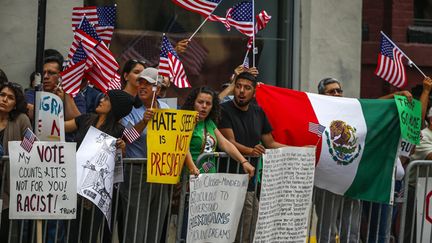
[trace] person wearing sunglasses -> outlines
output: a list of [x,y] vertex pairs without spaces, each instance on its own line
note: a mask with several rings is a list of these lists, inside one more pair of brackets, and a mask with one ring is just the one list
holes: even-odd
[[139,74],[147,67],[145,62],[133,59],[130,59],[124,64],[123,69],[121,75],[121,82],[123,90],[129,94],[135,97],[138,93],[138,85],[139,87],[138,78]]

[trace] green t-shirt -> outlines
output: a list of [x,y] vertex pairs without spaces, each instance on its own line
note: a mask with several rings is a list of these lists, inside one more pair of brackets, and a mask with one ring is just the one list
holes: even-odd
[[215,131],[217,128],[216,124],[210,119],[204,121],[200,121],[197,123],[193,132],[190,144],[190,150],[193,160],[201,173],[217,173],[214,158],[209,159],[204,161],[201,161],[198,165],[196,160],[201,153],[206,153],[215,152],[217,145],[217,139],[215,133]]

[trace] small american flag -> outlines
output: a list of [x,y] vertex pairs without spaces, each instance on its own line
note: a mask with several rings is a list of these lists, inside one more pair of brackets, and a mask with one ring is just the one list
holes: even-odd
[[[256,16],[255,33],[256,33],[261,30],[264,29],[270,20],[271,19],[271,15],[270,17],[265,10],[263,10]],[[249,49],[250,50],[253,46],[253,39],[254,38],[250,37],[247,44],[247,49]]]
[[188,10],[195,12],[204,16],[205,17],[209,16],[214,10],[222,0],[172,0],[172,2]]
[[85,76],[88,80],[99,88],[102,92],[106,92],[109,88],[113,86],[112,82],[118,83],[120,79],[118,72],[119,66],[112,53],[108,48],[103,42],[99,42],[81,30],[75,30],[75,37],[77,41],[81,43],[84,50],[87,56],[86,62],[89,67],[91,67],[85,74]]
[[[67,67],[69,67],[82,60],[86,59],[87,57],[79,42],[79,39],[75,38],[69,50],[68,57],[69,61],[67,65]],[[86,16],[83,16],[79,26],[76,28],[83,31],[97,41],[101,41],[98,34],[97,35],[96,30],[94,27],[88,20]],[[81,47],[81,49],[78,48]]]
[[95,26],[96,31],[101,39],[103,40],[106,45],[109,45],[111,41],[114,29],[116,16],[116,6],[106,6],[102,7],[90,6],[88,7],[77,7],[73,8],[72,13],[72,25],[73,29],[80,24],[81,19],[85,16],[88,18],[89,22]]
[[250,37],[253,36],[254,32],[253,19],[252,6],[253,6],[251,1],[244,1],[237,4],[232,8],[228,9],[226,17],[226,20],[229,26],[233,26],[240,32]]
[[214,164],[211,162],[206,162],[204,163],[203,163],[202,167],[205,173],[208,173],[206,172],[210,171],[210,169],[214,167]]
[[312,123],[314,122],[309,122],[308,129],[308,131],[317,135],[320,137],[321,137],[323,132],[325,131],[326,127],[320,124]]
[[65,93],[72,95],[74,97],[79,93],[81,82],[84,75],[85,70],[87,69],[86,60],[81,60],[83,61],[78,62],[74,65],[66,69],[60,73],[62,87]]
[[32,148],[34,142],[38,140],[35,134],[28,128],[27,128],[24,133],[23,139],[20,145],[21,145],[22,148],[28,152],[30,152]]
[[162,40],[159,67],[159,74],[163,76],[172,78],[172,82],[179,88],[186,88],[191,87],[187,79],[185,71],[183,65],[174,49],[168,39],[164,34]]
[[269,16],[265,10],[263,10],[256,16],[256,20],[255,31],[257,32],[265,28],[268,22],[269,22],[271,18],[270,14]]
[[128,143],[132,143],[140,137],[140,134],[138,132],[130,122],[129,121],[125,128],[123,134],[123,136]]
[[399,49],[399,48],[392,43],[382,32],[381,35],[381,43],[380,47],[381,51],[378,57],[378,64],[376,69],[375,74],[391,84],[399,88],[404,87],[407,83],[405,69],[402,59],[404,55]]
[[249,67],[249,57],[247,56],[245,56],[244,60],[242,66],[243,64],[243,67],[248,69]]

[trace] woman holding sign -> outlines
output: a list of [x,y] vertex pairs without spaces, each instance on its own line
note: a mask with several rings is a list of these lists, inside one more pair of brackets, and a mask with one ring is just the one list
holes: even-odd
[[[90,126],[94,126],[101,131],[119,139],[117,141],[117,148],[121,148],[124,154],[125,150],[125,142],[121,138],[125,127],[118,122],[132,111],[132,106],[140,105],[133,97],[124,91],[120,90],[109,90],[105,96],[101,99],[99,104],[96,108],[96,114],[83,114],[71,120],[65,122],[65,132],[72,132],[76,131],[76,135],[75,139],[79,148]],[[83,202],[83,206],[79,204],[79,208],[84,208],[82,216],[83,224],[81,236],[83,242],[96,242],[97,240],[99,229],[104,217],[100,210],[94,210],[93,228],[90,228],[92,215],[91,208],[91,202],[84,198]],[[71,228],[73,233],[71,234],[72,242],[78,242],[74,237],[78,237],[78,228],[80,219],[80,213],[77,213],[77,220],[72,221]],[[92,239],[88,239],[91,231]]]
[[254,174],[255,168],[244,158],[234,145],[223,136],[217,128],[216,124],[220,118],[220,109],[218,96],[215,91],[208,87],[203,87],[199,88],[195,88],[186,99],[182,109],[187,110],[194,110],[198,112],[198,121],[193,132],[190,144],[190,152],[191,156],[187,156],[186,160],[186,164],[192,174],[207,173],[215,173],[217,171],[214,159],[209,160],[199,164],[196,164],[196,160],[200,154],[205,153],[214,152],[217,146],[222,150],[226,152],[243,166],[244,171],[249,174],[250,179]]
[[[8,141],[21,141],[26,128],[31,129],[31,124],[29,119],[26,115],[27,109],[27,104],[25,100],[22,88],[19,84],[9,82],[1,83],[0,90],[0,137],[2,142],[3,150],[5,155],[9,155],[8,146]],[[3,209],[8,209],[9,205],[9,167],[7,163],[4,168],[8,173],[0,173],[6,175],[3,196],[2,194],[3,204]],[[0,239],[7,239],[9,228],[8,212],[6,210],[1,214],[2,218],[0,235]]]

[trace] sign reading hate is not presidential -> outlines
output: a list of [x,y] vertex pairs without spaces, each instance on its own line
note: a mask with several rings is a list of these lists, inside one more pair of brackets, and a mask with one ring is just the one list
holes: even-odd
[[76,216],[76,204],[77,200],[76,187],[76,143],[48,142],[35,142],[30,152],[25,151],[20,145],[21,141],[9,141],[10,161],[10,186],[9,219],[74,219]]
[[166,109],[156,109],[152,120],[148,121],[147,128],[147,182],[161,183],[166,184],[174,184],[178,183],[185,158],[188,151],[192,133],[195,126],[196,112],[193,111]]

